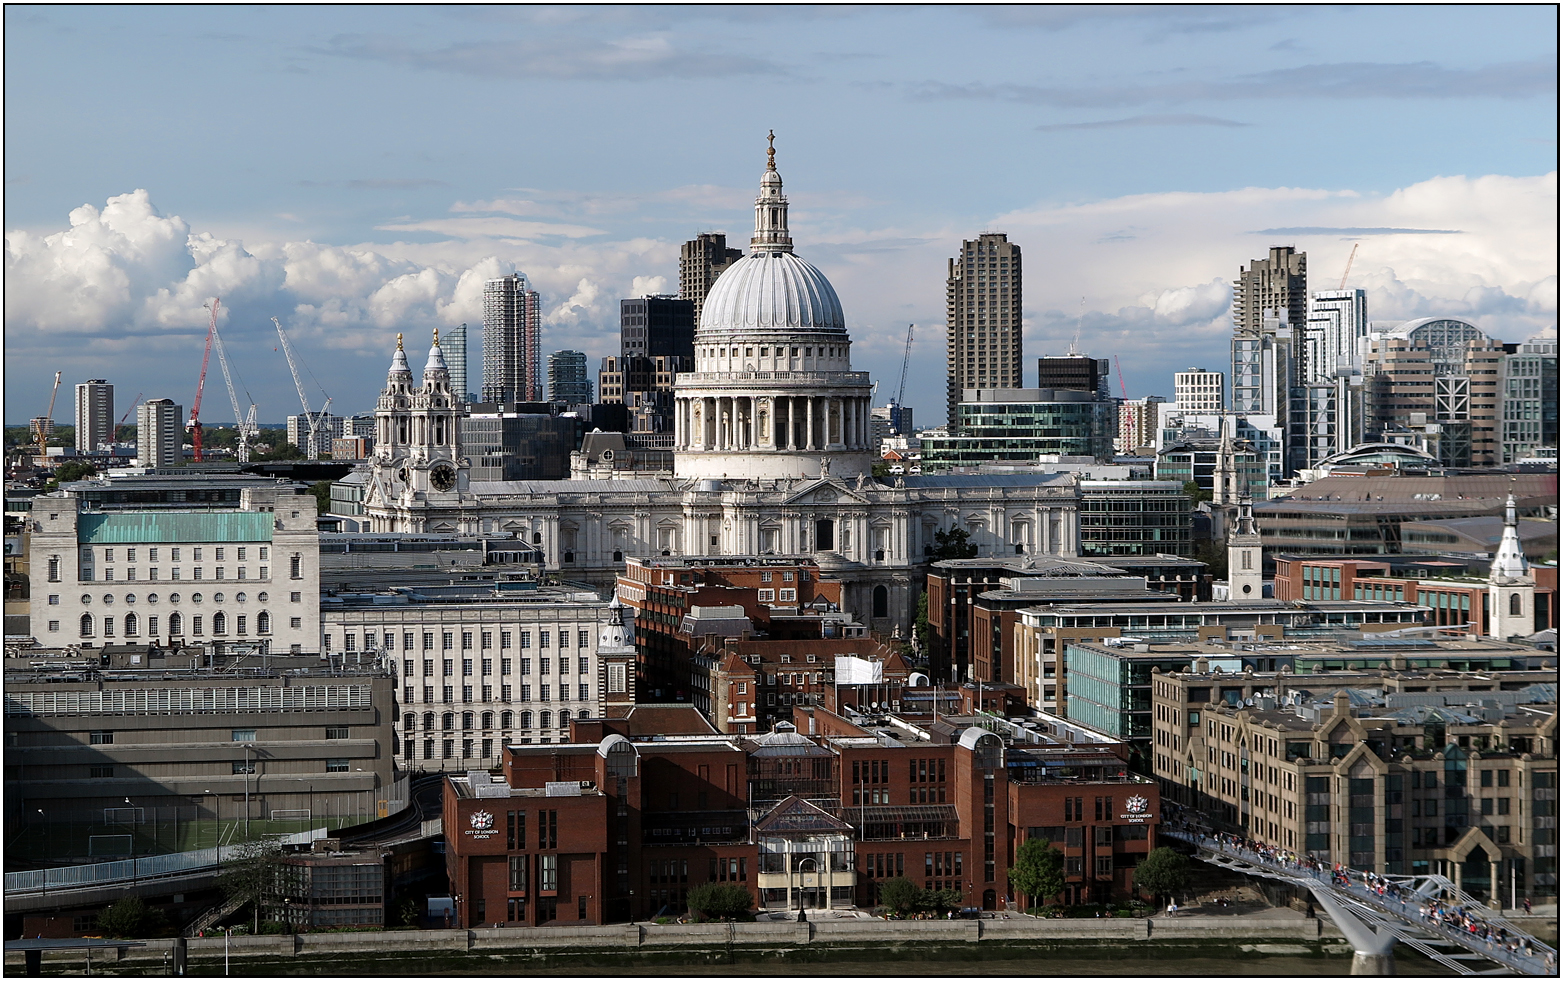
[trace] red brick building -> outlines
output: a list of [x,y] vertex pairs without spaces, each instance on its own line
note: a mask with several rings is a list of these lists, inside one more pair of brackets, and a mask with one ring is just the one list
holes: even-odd
[[1153,782],[1129,773],[1111,745],[1076,745],[990,717],[841,716],[820,706],[798,706],[794,719],[758,736],[646,732],[677,724],[673,716],[575,721],[571,744],[508,747],[503,780],[482,772],[447,779],[444,812],[448,870],[462,925],[603,923],[684,912],[688,890],[705,882],[736,882],[766,908],[874,906],[884,880],[903,875],[925,887],[957,889],[966,905],[993,909],[1037,900],[1013,896],[1007,877],[1017,846],[1029,836],[1048,838],[1066,854],[1066,900],[1081,901],[1128,895],[1134,866],[1155,844],[1160,805]]
[[[865,638],[776,641],[754,639],[730,641],[714,652],[702,652],[701,657],[712,659],[710,716],[719,731],[739,734],[767,732],[776,719],[790,719],[794,705],[834,705],[840,694],[845,705],[857,705],[860,691],[872,702],[888,701],[905,687],[912,670],[896,647]],[[850,690],[845,696],[839,692],[843,684]]]
[[[1283,555],[1275,558],[1274,595],[1278,601],[1341,600],[1401,601],[1432,607],[1429,625],[1457,627],[1470,624],[1465,633],[1488,635],[1490,628],[1488,604],[1489,588],[1486,561],[1436,556],[1383,556],[1350,559]],[[1558,566],[1533,565],[1530,571],[1535,581],[1535,611],[1536,631],[1558,627]]]
[[689,620],[695,609],[740,608],[746,625],[719,626],[723,633],[715,639],[718,644],[728,637],[762,636],[773,639],[799,639],[861,635],[868,633],[842,611],[843,587],[839,581],[822,577],[818,565],[807,557],[673,557],[629,558],[617,584],[617,596],[635,610],[635,641],[639,656],[639,677],[643,692],[660,701],[693,701],[702,706],[710,684],[696,676],[695,655],[708,641]]

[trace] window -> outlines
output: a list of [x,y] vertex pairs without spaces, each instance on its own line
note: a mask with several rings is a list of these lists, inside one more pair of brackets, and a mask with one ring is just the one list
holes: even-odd
[[255,773],[254,763],[249,761],[235,761],[231,763],[231,773],[235,775],[247,775]]
[[539,891],[557,891],[557,855],[550,854],[538,856]]
[[454,646],[454,637],[453,632],[442,632],[441,645],[442,650],[452,650]]
[[489,631],[481,632],[481,647],[484,649],[491,649],[493,646],[493,632]]
[[303,579],[302,568],[302,557],[298,554],[294,554],[290,559],[290,579]]
[[257,633],[263,635],[271,633],[271,618],[268,612],[262,611],[257,616]]
[[90,731],[89,738],[90,745],[110,745],[114,744],[114,731],[108,731],[99,730],[95,731]]
[[348,758],[328,758],[326,761],[326,773],[338,773],[347,772],[351,769]]
[[89,766],[89,777],[94,778],[114,778],[114,768],[111,766]]
[[511,648],[512,634],[508,631],[502,631],[500,636],[501,640],[500,646],[502,650]]
[[349,727],[345,726],[327,726],[325,729],[325,738],[328,740],[342,740],[349,739]]
[[231,742],[254,742],[257,738],[255,729],[233,729],[231,732]]

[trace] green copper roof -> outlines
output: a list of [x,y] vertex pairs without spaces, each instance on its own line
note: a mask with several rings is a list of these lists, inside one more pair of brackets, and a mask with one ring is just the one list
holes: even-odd
[[78,543],[103,544],[221,543],[226,542],[270,542],[272,538],[274,516],[268,512],[201,512],[146,511],[126,514],[81,514],[78,519]]

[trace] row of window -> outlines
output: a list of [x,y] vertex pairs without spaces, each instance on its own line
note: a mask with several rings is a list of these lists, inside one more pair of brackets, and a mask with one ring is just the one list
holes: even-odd
[[[362,648],[366,651],[378,649],[388,651],[397,650],[398,634],[391,631],[379,632],[363,631],[362,636]],[[416,632],[401,632],[401,648],[406,651],[435,649],[436,632]],[[520,649],[532,649],[533,631],[499,631],[499,648],[503,650],[512,649],[514,639]],[[457,632],[440,632],[440,650],[456,650]],[[554,647],[555,634],[548,630],[538,631],[538,647],[545,650]],[[358,651],[359,635],[344,632],[342,642],[345,651]],[[495,631],[482,631],[479,636],[479,647],[486,650],[494,648]],[[571,649],[572,631],[560,629],[557,633],[558,649]],[[591,643],[589,630],[578,630],[574,634],[577,648],[589,648]],[[474,649],[474,631],[460,632],[460,650]],[[331,640],[329,634],[325,640],[329,651]],[[415,645],[415,640],[421,640],[421,646]]]
[[[494,675],[494,660],[489,658],[478,660],[466,658],[461,660],[461,676],[471,676],[478,674],[489,676]],[[591,673],[591,662],[589,656],[578,656],[574,666],[578,674],[587,675]],[[557,661],[558,675],[568,675],[572,671],[570,657],[561,655]],[[441,664],[441,676],[451,676],[456,674],[456,660],[444,659]],[[532,658],[519,658],[519,674],[525,676],[532,675]],[[513,674],[514,662],[509,658],[501,658],[499,675],[506,676]],[[554,664],[549,657],[542,657],[539,661],[539,675],[549,675]],[[434,677],[436,663],[432,660],[424,660],[422,664],[422,677]],[[413,678],[416,662],[409,660],[401,663],[402,677]],[[397,672],[397,662],[391,661],[389,668],[393,675]]]
[[[125,547],[123,558],[125,562],[137,562],[137,547]],[[102,551],[103,562],[110,563],[116,561],[115,548],[106,546]],[[159,561],[159,547],[146,547],[147,561]],[[245,561],[248,557],[248,547],[241,546],[234,549],[237,561]],[[218,561],[225,561],[226,547],[213,547],[214,559]],[[181,561],[181,547],[169,547],[170,559],[174,561]],[[261,545],[258,549],[258,559],[264,561],[269,559],[269,547]],[[193,561],[203,561],[203,547],[192,547]],[[86,554],[90,559],[90,549]]]
[[[533,725],[533,713],[529,711],[514,712],[504,711],[499,713],[485,712],[478,714],[467,712],[460,714],[460,729],[467,730],[478,728],[485,730],[494,730],[496,719],[501,730],[511,730],[514,724],[519,724],[519,729],[531,729]],[[438,717],[433,713],[424,713],[421,719],[422,731],[433,731],[437,720],[442,730],[449,731],[456,729],[458,714],[447,712]],[[410,735],[418,728],[419,718],[415,713],[405,713],[402,718],[402,730],[404,735]],[[548,728],[552,726],[550,711],[544,711],[539,714],[541,727]],[[566,725],[571,717],[570,710],[560,710],[559,717],[561,726]],[[589,709],[581,709],[577,718],[582,719],[591,718]]]
[[[48,582],[61,582],[61,561],[59,556],[51,556],[46,560]],[[296,580],[303,579],[302,556],[295,554],[290,557],[289,578]],[[91,558],[90,553],[83,557],[84,562],[78,574],[80,581],[92,581],[95,574],[90,564]],[[159,567],[148,568],[148,581],[158,581],[161,575]],[[204,567],[192,567],[193,580],[204,580]],[[134,582],[137,578],[137,569],[128,567],[124,579]],[[169,570],[171,580],[182,580],[182,570],[176,567]],[[248,567],[238,567],[236,578],[241,580],[248,579]],[[215,578],[219,580],[226,579],[226,567],[215,567]],[[259,579],[269,579],[271,569],[267,566],[260,566]],[[104,569],[102,579],[106,582],[114,580],[114,569]],[[178,549],[174,549],[174,561],[178,561]],[[151,561],[157,561],[154,554]],[[198,554],[196,560],[201,561]]]
[[[538,686],[537,701],[591,701],[591,684],[582,682],[577,685],[573,698],[569,684],[561,683],[556,689],[547,683]],[[438,701],[434,686],[422,686],[422,699],[418,699],[419,688],[409,685],[403,687],[403,702],[410,704],[417,702],[430,703],[438,702],[450,704],[456,701],[457,687],[449,685],[441,686]],[[515,687],[503,683],[499,688],[499,699],[503,702],[519,701],[524,702],[533,702],[533,687],[529,684],[520,685],[518,694]],[[460,701],[465,704],[475,701],[475,691],[479,694],[479,701],[489,702],[494,700],[494,686],[484,685],[475,689],[473,685],[462,685],[460,689]]]
[[[133,593],[125,593],[122,598],[124,605],[133,606],[138,602],[138,596]],[[158,593],[145,594],[145,602],[155,606],[161,599]],[[100,600],[104,606],[112,606],[115,602],[115,596],[111,594],[103,594]],[[240,590],[233,598],[236,603],[244,603],[248,601],[248,594]],[[203,594],[198,592],[190,594],[189,601],[199,605],[204,599]],[[61,602],[61,596],[51,594],[46,601],[51,606],[58,606]],[[212,600],[220,604],[226,601],[226,595],[220,591],[212,595]],[[81,594],[80,601],[83,606],[89,606],[93,601],[91,594]],[[261,603],[269,602],[269,593],[261,590],[255,597]],[[171,603],[177,604],[181,602],[181,595],[176,592],[169,594],[167,599]],[[289,594],[291,604],[301,602],[302,594],[296,591]]]
[[[83,613],[80,618],[79,625],[80,638],[96,637],[100,628],[103,638],[116,637],[116,617],[104,616],[99,623],[92,614]],[[136,613],[128,613],[118,620],[125,638],[141,637],[142,622]],[[167,637],[174,638],[185,637],[185,621],[182,613],[174,612],[168,616]],[[230,621],[226,612],[211,614],[211,635],[224,636],[229,634]],[[272,631],[272,619],[269,612],[263,611],[255,616],[255,630],[258,635],[269,635]],[[248,614],[238,614],[233,616],[233,633],[238,636],[249,635]],[[201,637],[205,634],[203,615],[192,615],[189,619],[190,637]],[[145,619],[147,637],[161,637],[158,615],[148,615]],[[60,622],[52,619],[48,624],[48,631],[52,633],[60,631]],[[301,628],[302,618],[290,618],[290,628]]]

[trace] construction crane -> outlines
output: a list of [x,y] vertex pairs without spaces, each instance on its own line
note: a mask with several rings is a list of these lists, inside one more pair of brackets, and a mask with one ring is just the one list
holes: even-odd
[[120,418],[115,428],[125,425],[126,419],[139,403],[144,393],[138,392]]
[[1360,244],[1355,242],[1350,254],[1340,283],[1339,290],[1345,290],[1349,274],[1352,267],[1355,256]]
[[53,427],[53,421],[52,414],[62,377],[62,372],[57,371],[54,381],[48,410],[45,415],[34,421],[34,436],[37,449],[37,456],[40,461],[46,456],[46,440]]
[[258,434],[258,425],[255,420],[257,409],[247,389],[246,396],[251,399],[247,416],[242,413],[234,385],[225,349],[219,332],[214,331],[213,335],[224,379],[232,404],[236,421],[237,441],[237,460],[241,463],[248,463],[250,459],[249,442]]
[[1118,356],[1114,354],[1114,362],[1115,370],[1118,375],[1121,387],[1121,391],[1124,401],[1128,402],[1129,398],[1127,393],[1127,389],[1119,362]]
[[221,298],[214,298],[212,303],[202,305],[210,310],[210,319],[203,360],[196,393],[187,425],[192,434],[193,460],[197,462],[203,461],[203,438],[201,425],[199,419],[199,412],[204,392],[204,382],[206,377],[216,326],[216,320]]
[[900,408],[903,400],[914,334],[914,324],[909,324],[904,350],[904,357],[899,385],[894,403],[896,407]]
[[319,459],[317,439],[317,429],[320,421],[319,416],[325,415],[332,399],[328,394],[318,414],[311,411],[308,400],[297,365],[297,358],[289,339],[277,318],[273,316],[272,320],[275,326],[298,393],[309,430],[307,458],[313,460]]

